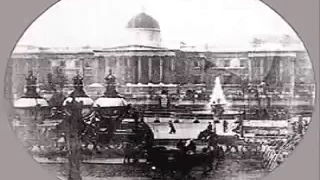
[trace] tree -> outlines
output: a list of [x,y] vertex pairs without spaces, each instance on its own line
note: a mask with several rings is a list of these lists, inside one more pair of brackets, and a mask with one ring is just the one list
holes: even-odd
[[293,44],[299,43],[300,42],[290,35],[286,34],[284,35],[280,38],[280,43],[283,44],[281,45],[285,47]]
[[265,43],[265,41],[261,39],[257,38],[254,38],[251,43],[254,48],[258,47]]

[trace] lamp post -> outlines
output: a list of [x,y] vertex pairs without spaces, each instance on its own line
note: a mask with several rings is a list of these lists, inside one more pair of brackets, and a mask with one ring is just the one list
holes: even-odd
[[119,128],[121,121],[124,117],[122,116],[125,114],[125,110],[127,110],[128,105],[124,98],[120,96],[116,90],[116,79],[113,75],[111,70],[109,70],[109,75],[105,78],[106,84],[106,90],[103,96],[98,98],[94,103],[93,106],[97,111],[102,119],[101,123],[103,123],[98,126],[102,128],[105,126],[107,127],[108,131],[106,135],[106,138],[104,138],[105,143],[109,143],[109,142],[113,136],[113,135],[117,128]]
[[68,169],[69,171],[68,176],[68,180],[80,180],[82,179],[80,174],[81,148],[79,133],[79,127],[81,122],[79,122],[83,119],[82,114],[83,102],[77,102],[75,98],[76,97],[72,97],[72,101],[70,102],[66,102],[65,106],[65,110],[69,113],[65,120],[67,120],[68,124],[67,143],[69,152],[68,157],[69,168]]
[[87,114],[93,104],[93,100],[86,94],[83,88],[83,78],[79,74],[73,78],[74,84],[74,90],[69,96],[63,103],[64,108],[66,113],[65,120],[68,127],[67,128],[68,132],[66,137],[67,137],[68,157],[69,169],[68,180],[81,180],[80,170],[81,156],[81,144],[79,135],[83,119],[83,116]]
[[81,63],[81,69],[83,78],[85,78],[85,59],[83,58],[80,59]]
[[15,113],[19,116],[20,122],[19,122],[23,127],[23,129],[18,131],[18,137],[26,144],[27,148],[32,149],[35,145],[39,146],[37,128],[37,124],[42,122],[42,118],[46,115],[49,105],[46,100],[37,93],[37,78],[34,76],[32,71],[29,71],[29,75],[26,79],[26,91],[22,97],[14,102]]

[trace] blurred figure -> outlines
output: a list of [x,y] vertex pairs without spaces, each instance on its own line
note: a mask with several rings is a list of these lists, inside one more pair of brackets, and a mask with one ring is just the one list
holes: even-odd
[[200,123],[199,119],[196,117],[194,117],[193,123]]
[[214,100],[211,104],[211,109],[213,113],[216,113],[216,104]]
[[180,139],[176,146],[180,151],[184,152],[185,150],[185,144],[186,142],[184,140]]
[[223,129],[224,133],[226,133],[228,129],[228,123],[225,119],[223,122]]
[[304,129],[303,122],[300,120],[298,123],[298,133],[301,135],[305,134],[304,133]]
[[196,152],[196,145],[192,139],[190,139],[186,142],[185,147],[187,153],[195,154]]
[[170,129],[169,134],[175,134],[176,132],[176,130],[172,121],[170,119],[169,123],[169,127]]
[[207,131],[212,132],[213,128],[213,126],[211,122],[209,122],[207,127]]
[[155,115],[155,119],[154,122],[156,123],[160,123],[160,119],[158,115]]

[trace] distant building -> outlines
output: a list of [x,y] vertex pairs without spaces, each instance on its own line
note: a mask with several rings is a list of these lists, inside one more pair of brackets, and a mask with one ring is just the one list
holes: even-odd
[[[185,48],[170,49],[162,46],[162,42],[161,29],[159,23],[153,18],[145,13],[141,13],[131,19],[126,26],[127,31],[129,35],[127,44],[120,46],[98,49],[100,48],[72,49],[47,49],[32,47],[19,51],[18,46],[12,56],[12,78],[14,95],[23,93],[24,78],[27,71],[33,69],[38,75],[39,83],[45,83],[47,74],[53,71],[54,67],[59,66],[63,67],[65,73],[69,80],[78,72],[82,73],[85,77],[84,82],[88,85],[94,83],[102,83],[110,68],[117,78],[118,86],[121,93],[128,94],[140,91],[147,91],[148,85],[154,87],[158,91],[160,86],[175,87],[179,84],[192,88],[192,85],[198,84],[210,91],[214,84],[215,77],[220,75],[221,81],[224,87],[239,85],[245,82],[259,83],[264,81],[271,85],[280,86],[284,89],[291,92],[295,86],[306,87],[310,85],[311,90],[314,83],[313,71],[311,63],[305,50],[289,46],[274,48],[276,46],[268,47],[264,45],[251,50],[219,49],[197,51]],[[140,89],[146,87],[144,90]]]

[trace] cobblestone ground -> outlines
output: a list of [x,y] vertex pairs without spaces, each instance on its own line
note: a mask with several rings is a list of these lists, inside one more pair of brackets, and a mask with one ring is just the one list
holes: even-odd
[[[260,162],[256,160],[250,159],[240,159],[234,155],[232,156],[228,156],[219,169],[210,173],[207,177],[203,177],[200,171],[196,169],[192,172],[192,176],[198,179],[209,180],[213,179],[218,180],[259,180],[263,178],[268,172],[263,169]],[[103,180],[116,179],[120,180],[135,179],[137,180],[152,179],[157,176],[152,175],[149,170],[149,167],[143,164],[137,165],[120,165],[92,164],[83,164],[81,168],[81,172],[84,179],[82,180]],[[45,170],[49,170],[49,173],[61,179],[66,179],[64,178],[67,174],[67,164],[42,164]],[[169,179],[168,177],[163,179]]]

